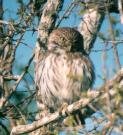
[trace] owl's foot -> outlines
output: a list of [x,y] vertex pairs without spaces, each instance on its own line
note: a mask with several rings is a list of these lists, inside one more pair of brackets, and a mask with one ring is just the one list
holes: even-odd
[[43,119],[41,118],[45,117],[50,114],[49,111],[50,110],[42,110],[44,111],[39,111],[39,112],[36,116],[36,120]]
[[64,103],[63,103],[59,110],[59,114],[61,115],[62,114],[66,114],[68,117],[70,114],[67,109],[68,105],[66,102]]

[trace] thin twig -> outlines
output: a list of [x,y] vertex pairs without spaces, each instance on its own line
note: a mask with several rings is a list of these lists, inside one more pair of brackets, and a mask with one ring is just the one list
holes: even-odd
[[14,86],[13,87],[12,91],[15,91],[19,84],[22,79],[27,72],[30,65],[34,57],[34,53],[29,60],[26,67],[25,68],[19,77],[17,81],[16,81]]
[[[113,49],[115,62],[116,64],[117,72],[121,67],[120,61],[118,55],[118,51],[115,43],[113,42],[112,43]],[[110,34],[111,38],[112,41],[115,41],[115,37],[112,24],[111,19],[111,17],[108,9],[106,6],[106,10],[109,21]]]
[[77,1],[74,0],[72,3],[71,2],[67,9],[59,20],[56,26],[56,28],[59,27],[59,26],[63,20],[64,19],[68,17],[68,15],[69,17],[71,13],[73,9],[74,9],[77,2]]
[[13,80],[16,81],[19,79],[19,75],[5,75],[3,76],[4,80],[9,81]]

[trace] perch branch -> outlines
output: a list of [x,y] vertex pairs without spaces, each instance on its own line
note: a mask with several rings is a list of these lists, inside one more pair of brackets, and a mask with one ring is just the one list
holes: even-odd
[[[116,83],[119,84],[119,87],[123,86],[122,82],[123,80],[123,68],[113,77],[114,78],[108,81],[101,87],[95,91],[92,91],[88,92],[88,94],[87,98],[83,98],[78,101],[73,103],[73,104],[70,105],[61,112],[63,113],[56,112],[52,114],[47,115],[49,116],[44,117],[41,119],[33,122],[33,123],[26,125],[20,125],[16,127],[13,128],[11,132],[11,135],[18,135],[24,133],[28,133],[35,130],[52,122],[55,122],[62,118],[68,117],[67,116],[65,112],[66,112],[66,111],[71,114],[73,112],[79,109],[81,109],[85,107],[90,103],[95,102],[93,101],[97,102],[99,99],[99,97],[103,97],[102,98],[106,96],[106,92],[105,94],[104,89],[108,87],[108,89],[112,89],[115,85]],[[115,93],[115,91],[111,90],[110,93],[112,97]]]

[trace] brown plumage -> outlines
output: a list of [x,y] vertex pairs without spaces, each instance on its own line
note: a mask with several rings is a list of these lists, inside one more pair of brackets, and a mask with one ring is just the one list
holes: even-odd
[[83,48],[83,40],[82,36],[79,32],[72,28],[58,28],[51,33],[48,39],[47,48],[48,48],[43,58],[39,62],[36,71],[35,75],[36,81],[35,79],[38,89],[39,89],[38,94],[41,95],[41,99],[44,105],[48,108],[54,111],[61,107],[62,104],[65,103],[70,104],[77,100],[81,98],[81,93],[86,90],[87,90],[91,87],[93,83],[95,78],[94,69],[93,65],[90,59],[86,54]]

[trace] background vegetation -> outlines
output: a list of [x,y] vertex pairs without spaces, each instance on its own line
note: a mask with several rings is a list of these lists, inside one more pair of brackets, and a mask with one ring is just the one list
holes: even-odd
[[[0,135],[4,135],[10,134],[13,127],[20,125],[27,125],[35,121],[35,117],[39,112],[36,106],[36,89],[34,81],[34,58],[35,46],[37,39],[38,35],[41,35],[41,43],[43,38],[47,38],[52,29],[56,27],[73,27],[78,29],[83,35],[85,39],[85,45],[90,45],[85,47],[89,53],[95,67],[96,79],[93,89],[100,92],[98,96],[93,96],[94,100],[89,100],[89,103],[86,105],[91,105],[95,113],[87,118],[86,119],[86,125],[81,129],[76,132],[83,134],[108,134],[123,135],[123,103],[123,71],[122,67],[123,63],[123,2],[120,0],[90,0],[86,1],[82,0],[60,0],[53,0],[55,1],[49,0],[0,0]],[[53,22],[48,22],[44,27],[41,20],[45,19],[44,14],[45,10],[51,10],[47,8],[49,2],[52,8],[52,4],[56,5],[56,8],[52,9],[52,12],[46,15],[50,18],[52,18]],[[86,21],[84,17],[89,14],[91,16],[88,16],[90,22]],[[63,134],[69,134],[67,129],[63,129]],[[85,22],[89,30],[85,30],[84,22]],[[47,35],[46,37],[40,32],[45,31]],[[54,134],[59,133],[54,130]],[[94,11],[98,13],[93,15]],[[83,109],[87,108],[84,105]],[[53,14],[55,16],[49,16]]]

